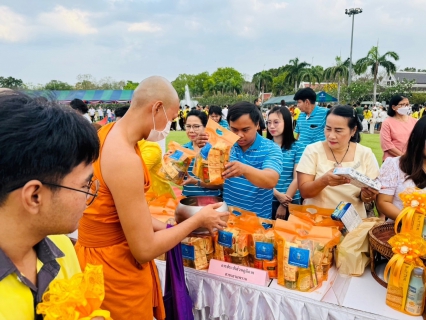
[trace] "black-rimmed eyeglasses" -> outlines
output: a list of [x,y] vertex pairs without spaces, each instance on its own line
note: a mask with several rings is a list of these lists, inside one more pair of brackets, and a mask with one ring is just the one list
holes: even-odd
[[[99,181],[97,180],[91,180],[87,187],[89,191],[85,191],[65,186],[56,184],[49,183],[41,181],[40,181],[42,184],[49,185],[49,186],[62,188],[79,192],[87,194],[86,195],[86,206],[90,206],[98,195],[99,185]],[[93,185],[94,187],[94,193],[89,192],[91,189]]]

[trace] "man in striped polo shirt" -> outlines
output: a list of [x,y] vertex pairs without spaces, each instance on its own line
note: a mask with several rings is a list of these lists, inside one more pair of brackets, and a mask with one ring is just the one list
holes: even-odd
[[324,132],[325,126],[325,121],[327,110],[326,108],[320,107],[315,105],[316,99],[316,94],[312,88],[302,88],[295,94],[294,99],[297,103],[297,107],[302,111],[298,118],[295,129],[296,137],[303,148],[310,144],[320,141],[325,141],[325,136]]
[[255,105],[248,102],[239,102],[229,108],[227,118],[231,131],[240,136],[240,138],[231,150],[230,161],[226,166],[226,170],[222,173],[225,179],[223,194],[224,201],[229,205],[238,207],[255,213],[260,217],[271,218],[273,190],[277,183],[282,170],[283,160],[282,152],[276,143],[270,140],[266,139],[257,133],[257,129],[260,121],[260,114]]

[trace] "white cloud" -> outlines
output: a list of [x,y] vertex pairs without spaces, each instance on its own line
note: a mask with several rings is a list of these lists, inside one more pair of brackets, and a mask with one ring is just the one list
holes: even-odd
[[97,28],[92,27],[90,23],[90,19],[93,15],[91,13],[83,11],[76,9],[68,9],[62,6],[56,6],[54,10],[50,12],[40,14],[38,18],[39,22],[44,25],[66,33],[84,35],[94,34],[98,32]]
[[9,42],[18,42],[26,39],[29,33],[29,29],[26,24],[26,21],[24,17],[16,13],[6,6],[0,6],[0,39]]
[[133,23],[129,25],[127,30],[130,32],[147,32],[151,33],[161,31],[161,27],[158,26],[150,23],[151,22],[143,22],[139,23]]

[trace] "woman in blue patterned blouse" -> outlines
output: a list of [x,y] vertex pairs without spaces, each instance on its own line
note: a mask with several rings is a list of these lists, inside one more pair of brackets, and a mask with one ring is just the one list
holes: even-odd
[[[221,194],[221,190],[222,186],[211,186],[199,180],[199,179],[192,173],[195,159],[191,162],[188,172],[187,176],[183,184],[183,189],[182,194],[187,197],[190,196],[218,196]],[[199,148],[195,142],[197,138],[200,133],[204,133],[207,122],[207,115],[202,111],[196,110],[192,110],[187,114],[186,123],[184,127],[187,135],[191,142],[186,143],[183,147],[199,152]]]

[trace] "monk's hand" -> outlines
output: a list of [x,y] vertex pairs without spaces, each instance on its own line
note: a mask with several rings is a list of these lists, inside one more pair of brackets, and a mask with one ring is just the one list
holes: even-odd
[[237,161],[232,161],[234,162],[230,162],[225,165],[225,170],[222,175],[223,175],[224,178],[229,179],[229,178],[243,176],[245,172],[245,170],[247,166],[246,165],[242,163]]
[[222,202],[218,203],[212,204],[206,206],[199,211],[196,215],[199,219],[200,223],[200,227],[207,228],[212,236],[216,230],[222,230],[227,227],[227,221],[229,217],[229,212],[219,212],[215,210],[222,206]]
[[209,138],[209,135],[206,133],[199,133],[195,141],[195,144],[200,148],[204,147],[207,143]]

